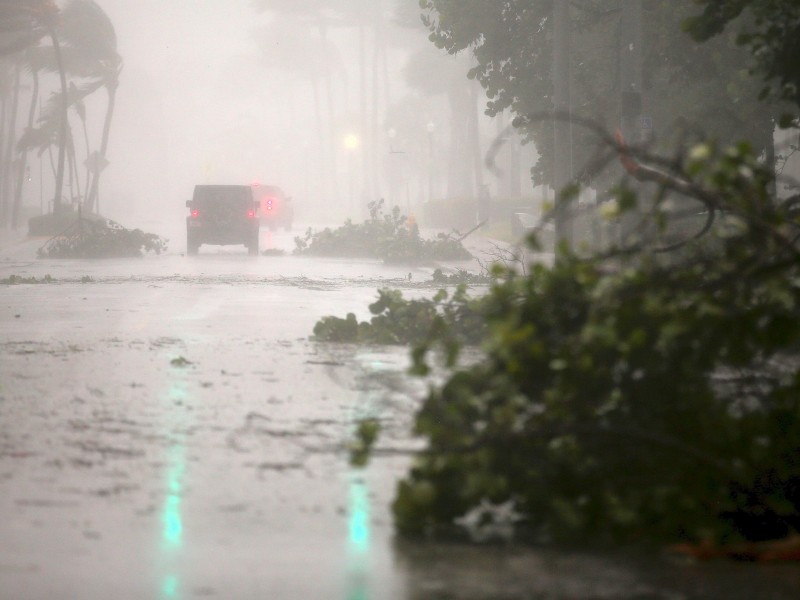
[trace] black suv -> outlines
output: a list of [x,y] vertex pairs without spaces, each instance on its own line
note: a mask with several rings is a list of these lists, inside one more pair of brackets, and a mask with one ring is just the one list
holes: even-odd
[[193,255],[198,253],[200,245],[205,244],[223,245],[242,244],[246,246],[250,255],[257,255],[259,251],[259,220],[257,216],[258,203],[254,201],[253,193],[249,185],[196,185],[192,199],[185,204],[190,210],[190,214],[187,218],[187,254]]

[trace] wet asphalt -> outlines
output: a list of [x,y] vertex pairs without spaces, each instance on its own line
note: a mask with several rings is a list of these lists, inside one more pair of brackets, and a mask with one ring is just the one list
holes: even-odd
[[[180,244],[162,256],[96,261],[35,259],[40,240],[17,240],[0,248],[0,278],[51,276],[51,283],[0,285],[0,599],[238,599],[447,600],[622,598],[638,599],[751,598],[800,598],[800,570],[796,566],[677,562],[659,554],[408,542],[394,537],[389,509],[394,487],[420,443],[409,434],[413,414],[427,383],[406,376],[407,349],[319,343],[309,339],[314,323],[323,315],[353,313],[364,320],[379,287],[400,287],[407,296],[432,294],[426,283],[436,265],[388,266],[372,260],[353,261],[292,257],[292,233],[262,233],[262,246],[288,252],[248,258],[244,247],[203,248],[198,257],[186,257]],[[382,422],[381,453],[364,470],[350,467],[347,450],[355,422],[366,415]],[[468,262],[451,267],[477,268]]]

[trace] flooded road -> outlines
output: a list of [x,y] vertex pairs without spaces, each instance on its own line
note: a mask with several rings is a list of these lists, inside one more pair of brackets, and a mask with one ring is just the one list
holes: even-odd
[[[177,252],[131,260],[63,261],[33,259],[34,241],[4,248],[0,256],[0,278],[51,276],[52,283],[0,285],[0,597],[18,600],[123,598],[172,600],[190,598],[392,600],[595,598],[796,598],[800,573],[794,566],[691,565],[638,556],[407,543],[394,539],[389,511],[395,483],[409,465],[408,451],[419,446],[409,435],[410,420],[426,384],[405,376],[407,349],[321,344],[308,340],[315,322],[323,315],[353,312],[363,320],[379,286],[400,287],[409,295],[430,295],[432,289],[417,285],[429,279],[434,266],[390,267],[375,261],[346,261],[278,256],[247,257],[244,248],[206,249],[191,259]],[[382,420],[381,454],[363,471],[349,467],[347,449],[356,420],[367,415]],[[268,242],[291,251],[289,233]]]

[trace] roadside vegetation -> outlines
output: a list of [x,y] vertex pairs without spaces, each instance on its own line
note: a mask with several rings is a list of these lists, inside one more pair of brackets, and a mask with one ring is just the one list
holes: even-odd
[[47,274],[40,278],[36,278],[35,276],[27,277],[13,274],[6,278],[0,279],[0,284],[5,285],[34,284],[49,284],[57,281],[48,274]]
[[362,223],[354,223],[350,220],[336,229],[327,228],[316,232],[309,228],[303,237],[295,237],[295,254],[353,258],[377,258],[389,262],[404,263],[443,260],[466,260],[471,258],[471,254],[465,249],[457,234],[439,234],[433,239],[423,239],[416,224],[409,222],[406,216],[402,215],[399,208],[395,206],[389,213],[385,212],[383,199],[369,203],[369,218]]
[[[427,442],[398,488],[392,507],[398,532],[411,536],[450,535],[467,530],[481,538],[510,531],[518,538],[536,541],[683,542],[694,555],[714,556],[716,548],[750,548],[737,556],[753,560],[797,558],[800,535],[800,287],[800,220],[795,199],[777,199],[774,164],[763,160],[763,141],[727,143],[693,139],[666,160],[641,148],[629,148],[597,127],[586,127],[595,140],[583,149],[605,157],[597,171],[619,157],[626,171],[610,191],[604,218],[653,232],[652,240],[636,236],[592,254],[559,246],[553,266],[494,266],[495,280],[479,300],[458,289],[458,306],[470,309],[447,311],[448,296],[442,292],[431,301],[403,299],[399,292],[381,291],[371,324],[326,317],[315,328],[318,339],[339,340],[321,333],[336,328],[347,331],[340,341],[412,344],[413,373],[427,375],[430,350],[443,346],[450,369],[443,383],[432,384],[415,417],[414,433]],[[794,38],[778,34],[800,29],[800,9],[788,2],[778,2],[787,12],[769,38],[752,33],[739,36],[740,50],[758,50],[755,70],[770,77],[762,95],[793,101],[796,62],[781,63],[782,51]],[[694,203],[711,225],[699,235],[665,249],[659,238],[668,230],[674,197]],[[483,20],[451,20],[452,2],[425,1],[436,43],[467,42],[483,33],[458,27]],[[699,39],[712,38],[729,24],[716,19],[723,13],[734,19],[742,10],[717,12],[709,0],[707,13],[690,23]],[[359,426],[352,460],[363,465],[380,436],[374,419]],[[775,122],[797,126],[797,106],[783,104],[765,109]],[[459,368],[458,350],[470,343],[480,343],[484,359]],[[493,71],[483,63],[477,77],[490,90],[510,69]],[[752,27],[771,27],[767,2],[755,2]],[[524,120],[532,134],[545,125],[539,113]],[[491,56],[493,39],[487,35],[481,59]],[[578,193],[575,187],[561,194],[566,203]],[[535,235],[529,236],[530,248],[538,248]],[[488,3],[473,10],[495,11]],[[531,95],[521,91],[520,103]]]
[[[92,0],[71,0],[61,3],[44,0],[16,0],[12,2],[0,2],[0,21],[3,25],[0,35],[0,100],[3,108],[0,118],[0,164],[4,185],[0,186],[0,225],[18,228],[23,220],[23,200],[28,183],[29,153],[49,155],[54,189],[52,212],[56,215],[72,215],[74,205],[81,205],[86,213],[98,213],[100,208],[100,179],[108,160],[110,132],[115,110],[117,92],[123,61],[117,50],[117,38],[113,23],[100,6]],[[104,93],[102,127],[97,138],[92,142],[89,133],[94,112],[98,111],[98,92]],[[61,218],[36,217],[37,227],[48,227],[51,219],[57,227]]]
[[156,234],[148,233],[138,229],[127,229],[111,221],[103,219],[81,219],[63,233],[51,239],[37,251],[38,258],[105,258],[136,257],[149,252],[159,254],[167,249],[167,241]]

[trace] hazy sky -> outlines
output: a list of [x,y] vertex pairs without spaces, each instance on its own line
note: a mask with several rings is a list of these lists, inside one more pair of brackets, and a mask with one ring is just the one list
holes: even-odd
[[215,139],[238,122],[244,127],[248,125],[242,118],[253,104],[252,86],[243,81],[244,93],[236,93],[233,84],[222,85],[238,64],[244,72],[253,69],[257,48],[252,33],[254,20],[265,18],[256,14],[248,0],[97,0],[113,21],[117,34],[119,52],[124,60],[109,151],[110,164],[103,180],[103,196],[107,208],[115,213],[142,205],[166,204],[183,211],[183,200],[191,196],[191,187],[202,178],[217,176],[225,180],[237,174],[221,172],[230,170],[229,159],[214,149]]

